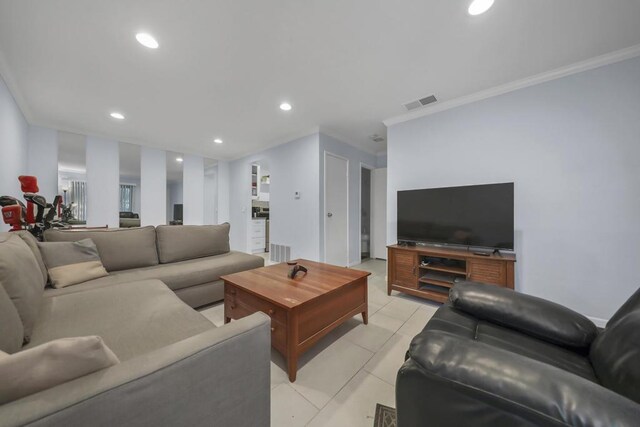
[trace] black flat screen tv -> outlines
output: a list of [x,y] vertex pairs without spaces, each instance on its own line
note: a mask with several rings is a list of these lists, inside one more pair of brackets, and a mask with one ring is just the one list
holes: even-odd
[[510,250],[514,250],[514,183],[509,183],[399,191],[397,195],[397,238],[399,242],[409,242],[467,246]]

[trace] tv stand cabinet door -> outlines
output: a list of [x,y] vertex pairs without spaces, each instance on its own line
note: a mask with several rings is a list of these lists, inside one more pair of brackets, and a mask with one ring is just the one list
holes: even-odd
[[469,280],[484,283],[508,287],[507,278],[507,264],[498,260],[482,260],[474,259],[468,261],[468,270]]
[[418,288],[418,277],[419,273],[418,262],[418,254],[413,251],[406,251],[395,249],[389,251],[389,268],[389,282],[392,284],[409,288],[416,289]]

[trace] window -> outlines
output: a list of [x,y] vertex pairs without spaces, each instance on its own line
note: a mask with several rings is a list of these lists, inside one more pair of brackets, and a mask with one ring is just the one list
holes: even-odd
[[80,222],[86,221],[86,205],[87,186],[85,181],[69,181],[69,202],[72,206],[72,213],[76,220]]
[[120,212],[133,212],[134,206],[134,197],[135,185],[121,184],[120,187]]

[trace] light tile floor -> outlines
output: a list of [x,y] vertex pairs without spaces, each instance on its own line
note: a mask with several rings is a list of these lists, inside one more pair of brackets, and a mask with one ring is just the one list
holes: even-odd
[[[413,336],[419,333],[439,306],[423,300],[395,292],[388,296],[386,290],[386,262],[381,260],[369,260],[352,268],[370,271],[368,291],[369,295],[369,325],[363,325],[361,315],[356,316],[337,328],[301,357],[296,382],[291,384],[287,378],[284,358],[272,349],[271,378],[271,427],[307,426],[356,427],[372,427],[376,403],[395,407],[395,376],[403,362],[405,353]],[[201,312],[218,326],[223,325],[223,303]]]

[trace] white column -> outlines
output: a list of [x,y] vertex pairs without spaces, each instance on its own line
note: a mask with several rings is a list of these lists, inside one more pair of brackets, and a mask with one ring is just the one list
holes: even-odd
[[230,216],[229,206],[230,202],[229,198],[230,194],[229,162],[225,161],[218,161],[218,171],[217,180],[218,190],[217,194],[218,198],[217,209],[217,219],[218,223],[229,222]]
[[140,209],[142,226],[151,225],[163,225],[167,223],[167,211],[166,198],[167,194],[166,151],[145,147],[141,147],[141,181],[140,196],[141,204]]
[[88,136],[86,140],[87,204],[87,226],[103,226],[108,225],[109,229],[119,227],[119,145],[117,141]]
[[183,155],[183,223],[186,225],[201,225],[204,221],[204,161],[203,157],[194,155]]
[[28,134],[28,143],[27,174],[35,176],[38,178],[39,193],[45,197],[48,202],[52,202],[55,196],[59,194],[58,187],[58,142],[57,131],[50,129],[34,126],[30,126]]

